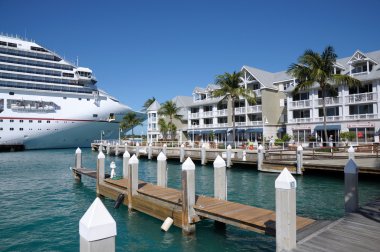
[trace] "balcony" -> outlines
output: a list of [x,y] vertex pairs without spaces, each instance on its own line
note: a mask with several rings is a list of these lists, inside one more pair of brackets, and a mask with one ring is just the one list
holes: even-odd
[[202,115],[199,116],[204,117],[213,117],[213,111],[206,111],[200,114]]
[[227,109],[224,109],[215,111],[216,112],[215,115],[218,116],[227,116]]
[[245,114],[246,110],[246,107],[239,107],[235,108],[235,113],[236,115],[241,114]]
[[192,119],[198,119],[200,116],[199,112],[195,113],[190,113],[190,114],[189,118]]
[[249,121],[245,124],[248,126],[262,126],[263,124],[263,122],[261,121]]
[[[327,122],[341,121],[343,120],[343,116],[327,116],[326,119]],[[323,117],[317,117],[319,118],[314,118],[314,122],[323,122],[324,118],[323,120]]]
[[289,119],[289,123],[304,123],[313,122],[313,118],[292,118],[294,119]]
[[[326,106],[341,105],[343,100],[342,97],[326,97],[325,100],[325,104]],[[323,106],[323,100],[321,97],[320,99],[316,99],[314,104],[316,105],[314,106]]]
[[312,105],[312,100],[302,100],[298,101],[293,101],[289,103],[289,109],[293,109],[310,108]]
[[255,106],[249,106],[247,109],[247,113],[261,113],[262,111],[262,105],[257,105]]
[[213,128],[216,126],[213,124],[205,124],[204,123],[203,128]]
[[366,93],[356,94],[350,95],[345,97],[345,100],[347,104],[355,104],[360,103],[373,102],[377,100],[377,94],[373,92],[371,93]]
[[352,120],[369,119],[376,119],[378,118],[377,114],[357,114],[353,115],[350,115],[345,117],[347,121],[348,120]]
[[245,122],[235,122],[235,126],[245,126],[248,124]]

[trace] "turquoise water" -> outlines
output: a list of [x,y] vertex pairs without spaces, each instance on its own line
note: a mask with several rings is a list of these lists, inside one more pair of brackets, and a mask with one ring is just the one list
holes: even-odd
[[[79,247],[79,220],[96,197],[94,179],[83,177],[81,182],[75,182],[69,169],[74,163],[74,149],[64,150],[47,150],[10,153],[0,153],[0,251],[77,251]],[[184,236],[179,228],[173,227],[166,234],[160,231],[161,221],[138,212],[128,213],[128,209],[123,205],[118,209],[113,209],[114,202],[105,198],[103,202],[116,221],[118,234],[116,240],[117,251],[275,251],[275,238],[242,230],[229,226],[224,230],[216,230],[212,221],[203,221],[196,226],[196,235],[188,237]],[[318,219],[337,219],[343,215],[343,197],[344,181],[342,176],[318,175],[297,176],[297,214],[303,216]],[[228,181],[228,200],[274,210],[274,184],[277,174],[257,173],[254,168],[244,167],[235,167],[227,171]],[[213,196],[213,166],[196,166],[196,193]],[[363,204],[380,196],[380,187],[375,177],[373,180],[361,179],[359,185],[360,203]],[[139,165],[139,178],[152,183],[156,183],[156,162],[142,159]],[[168,187],[181,188],[181,167],[177,161],[168,163]],[[88,167],[95,167],[97,154],[86,148],[83,152],[83,166]],[[106,157],[107,168],[111,161],[116,161],[117,171],[121,176],[122,158]]]

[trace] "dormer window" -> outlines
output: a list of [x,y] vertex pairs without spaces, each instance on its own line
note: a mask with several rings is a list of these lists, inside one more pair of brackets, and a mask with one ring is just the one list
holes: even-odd
[[368,72],[372,71],[373,66],[378,64],[377,62],[359,51],[357,51],[351,58],[348,62],[348,63],[350,66],[350,75],[357,74],[370,73]]

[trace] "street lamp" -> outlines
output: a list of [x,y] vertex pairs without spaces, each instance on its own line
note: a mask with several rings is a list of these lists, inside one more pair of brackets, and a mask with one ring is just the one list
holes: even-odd
[[119,144],[120,146],[121,135],[120,137],[122,130],[122,128],[119,128]]
[[102,137],[104,134],[104,132],[105,131],[101,130],[101,144],[102,142]]

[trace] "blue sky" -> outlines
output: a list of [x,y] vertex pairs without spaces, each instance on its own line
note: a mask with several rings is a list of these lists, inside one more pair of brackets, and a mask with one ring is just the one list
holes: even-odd
[[213,82],[217,74],[239,70],[244,64],[273,72],[284,70],[308,48],[319,51],[329,44],[334,46],[339,57],[351,56],[357,48],[365,52],[380,49],[380,31],[378,18],[380,7],[380,0],[346,1],[308,1],[246,1],[242,0],[186,1],[147,0],[123,1],[79,1],[67,0],[63,1],[33,0],[24,1],[0,0],[1,15],[0,32],[25,36],[72,61],[79,57],[79,65],[90,67],[98,79],[98,86],[118,98],[124,103],[137,110],[141,109],[145,100],[153,96],[163,102],[177,95],[191,95],[195,86],[203,87]]

